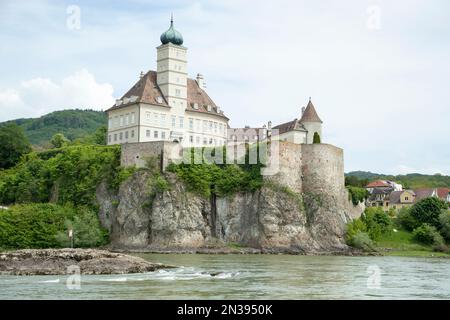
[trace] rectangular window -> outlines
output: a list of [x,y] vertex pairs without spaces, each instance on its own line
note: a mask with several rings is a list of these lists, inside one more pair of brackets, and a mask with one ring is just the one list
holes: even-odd
[[125,119],[125,125],[126,127],[129,123],[129,114],[126,114]]
[[209,144],[211,145],[213,142],[212,138],[209,139]]
[[114,141],[117,141],[117,134],[114,134]]
[[181,90],[179,89],[175,89],[175,96],[180,97],[181,95]]
[[118,116],[115,116],[114,122],[114,126],[119,126],[119,120]]
[[161,138],[164,139],[165,139],[165,131],[162,131],[161,134]]
[[219,127],[219,133],[222,133],[223,127],[223,126],[220,122]]
[[198,135],[196,138],[196,143],[199,144],[200,144],[200,138]]
[[121,131],[119,134],[119,140],[123,140],[123,134]]
[[189,128],[192,132],[194,128],[194,122],[193,118],[189,118]]
[[111,128],[112,126],[112,117],[110,117],[108,121],[108,127]]
[[205,136],[203,139],[203,145],[207,145],[207,139]]
[[154,131],[154,138],[158,138],[158,131]]
[[192,134],[189,138],[190,143],[193,143],[194,140]]
[[128,135],[129,135],[127,130],[125,133],[125,139],[128,139]]
[[131,123],[134,124],[135,122],[135,114],[133,111],[131,114]]
[[111,135],[109,135],[108,137],[108,141],[110,144],[111,140]]
[[153,113],[153,123],[156,125],[158,125],[158,114],[157,113]]
[[203,120],[203,132],[206,132],[207,128],[207,121],[205,120]]
[[197,119],[195,120],[196,122],[196,131],[199,132],[200,132],[201,128],[201,120]]
[[165,127],[166,125],[166,116],[165,114],[161,114],[161,118],[160,116],[161,121],[161,123],[160,121],[162,127]]
[[213,125],[212,121],[209,121],[209,132],[212,132]]
[[134,138],[135,132],[134,130],[131,130],[131,138]]
[[217,122],[214,122],[214,132],[217,133],[218,126]]
[[179,128],[182,129],[183,127],[184,118],[180,116],[179,119]]
[[172,124],[172,128],[175,128],[176,124],[176,116],[171,116]]
[[150,130],[146,130],[146,137],[150,137]]
[[150,121],[151,115],[151,113],[150,112],[146,112],[146,117],[147,121]]
[[123,126],[123,115],[121,115],[120,118],[120,126]]

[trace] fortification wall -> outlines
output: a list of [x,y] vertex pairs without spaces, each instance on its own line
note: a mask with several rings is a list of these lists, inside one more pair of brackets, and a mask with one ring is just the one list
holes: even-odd
[[306,193],[324,194],[341,196],[345,189],[344,171],[343,150],[340,148],[327,144],[306,144],[302,146],[302,164],[303,186],[303,192]]
[[131,143],[123,144],[121,147],[121,166],[127,167],[129,166],[144,167],[148,158],[153,157],[158,157],[160,160],[160,166],[163,171],[173,160],[181,158],[181,151],[182,149],[180,144],[175,142],[157,141],[151,142]]
[[[278,167],[277,173],[273,175],[268,175],[264,177],[267,181],[272,181],[280,185],[285,186],[294,191],[300,193],[302,192],[302,174],[301,170],[302,156],[302,149],[303,145],[299,144],[295,144],[290,142],[279,141],[278,148],[278,163],[273,164]],[[270,159],[269,161],[274,161],[274,159]]]

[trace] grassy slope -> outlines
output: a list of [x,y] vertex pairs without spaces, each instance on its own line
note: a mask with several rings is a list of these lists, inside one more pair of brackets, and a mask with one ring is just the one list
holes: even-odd
[[450,254],[438,252],[433,252],[432,246],[423,245],[418,243],[413,240],[413,233],[403,230],[398,230],[398,232],[392,232],[388,234],[383,235],[381,239],[376,243],[377,249],[385,255],[396,256],[424,257],[446,257],[450,258]]

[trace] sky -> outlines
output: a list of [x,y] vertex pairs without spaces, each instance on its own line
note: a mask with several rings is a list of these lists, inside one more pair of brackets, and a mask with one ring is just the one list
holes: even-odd
[[363,0],[271,1],[241,0],[90,1],[0,0],[0,121],[26,117],[37,117],[52,111],[72,108],[107,109],[138,80],[140,71],[156,70],[156,47],[160,44],[159,37],[169,27],[170,13],[174,14],[175,28],[182,33],[188,52],[188,71],[191,78],[200,73],[204,74],[208,93],[229,118],[231,127],[259,126],[271,120],[274,125],[297,118],[310,96],[323,123],[323,141],[344,148],[345,171],[361,170],[390,174],[422,173],[427,174],[450,174],[450,21],[450,2],[446,0]]

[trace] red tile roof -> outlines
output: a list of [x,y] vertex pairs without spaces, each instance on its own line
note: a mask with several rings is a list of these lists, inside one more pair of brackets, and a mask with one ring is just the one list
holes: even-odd
[[450,189],[448,188],[437,188],[437,191],[438,197],[444,200],[446,200],[448,195],[450,191]]
[[[105,111],[115,110],[138,102],[169,107],[166,97],[165,97],[157,84],[157,72],[153,71],[149,71],[141,78],[138,81],[130,90],[122,96],[121,100],[134,96],[138,98],[134,101],[130,101],[127,103],[123,103],[118,106],[115,105]],[[200,88],[195,80],[188,78],[187,81],[187,106],[186,111],[213,114],[220,117],[228,119],[223,113],[222,111],[217,112],[218,108],[213,101],[204,90]],[[194,104],[198,104],[198,109],[194,109]],[[211,111],[208,111],[207,106],[211,106]],[[158,102],[158,98],[160,98],[160,102]]]
[[383,187],[392,187],[385,181],[381,180],[377,180],[372,182],[367,185],[366,184],[366,188],[370,188]]

